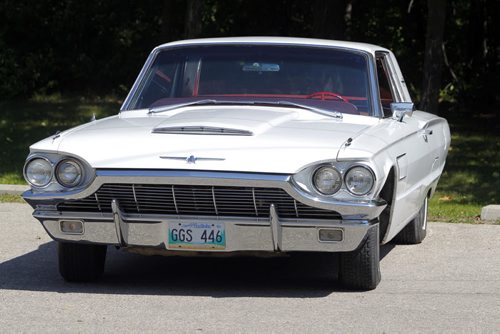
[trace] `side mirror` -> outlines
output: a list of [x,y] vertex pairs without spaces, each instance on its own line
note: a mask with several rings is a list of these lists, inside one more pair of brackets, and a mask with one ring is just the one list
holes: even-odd
[[412,116],[413,112],[415,109],[414,104],[411,102],[398,102],[396,103],[391,103],[390,106],[392,114],[392,117],[400,122],[402,122],[404,116]]

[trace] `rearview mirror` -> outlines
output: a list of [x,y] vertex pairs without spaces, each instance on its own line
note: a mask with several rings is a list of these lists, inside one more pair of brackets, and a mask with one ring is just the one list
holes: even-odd
[[411,102],[398,102],[396,103],[391,103],[390,106],[392,114],[392,117],[400,122],[402,122],[404,116],[412,116],[413,112],[415,109],[414,104]]

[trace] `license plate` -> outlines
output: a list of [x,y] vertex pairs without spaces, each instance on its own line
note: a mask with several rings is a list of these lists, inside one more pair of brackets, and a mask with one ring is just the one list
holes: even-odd
[[179,249],[196,250],[224,250],[226,245],[225,228],[223,223],[169,223],[169,232],[168,241],[169,249],[175,248]]

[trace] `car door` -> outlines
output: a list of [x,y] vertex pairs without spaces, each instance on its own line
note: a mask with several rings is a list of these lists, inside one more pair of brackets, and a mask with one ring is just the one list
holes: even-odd
[[381,106],[384,113],[384,117],[390,129],[391,134],[387,139],[390,143],[388,151],[396,168],[396,177],[395,194],[391,208],[391,217],[388,230],[383,242],[391,239],[415,216],[422,204],[432,178],[431,171],[437,167],[436,163],[439,159],[439,142],[434,135],[443,131],[439,131],[440,123],[436,121],[434,116],[423,112],[415,111],[411,117],[404,117],[402,121],[393,119],[390,104],[394,102],[411,102],[405,83],[394,56],[388,52],[376,52],[377,73]]

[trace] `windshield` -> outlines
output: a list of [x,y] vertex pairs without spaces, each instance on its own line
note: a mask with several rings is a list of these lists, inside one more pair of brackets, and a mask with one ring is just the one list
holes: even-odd
[[277,102],[289,102],[329,111],[362,115],[372,115],[369,93],[369,82],[367,58],[364,54],[345,50],[296,46],[240,45],[209,45],[166,49],[159,52],[143,78],[131,100],[128,109],[155,108],[172,105],[177,105],[209,99],[213,105],[220,100],[227,104],[233,101],[239,104],[252,101]]

